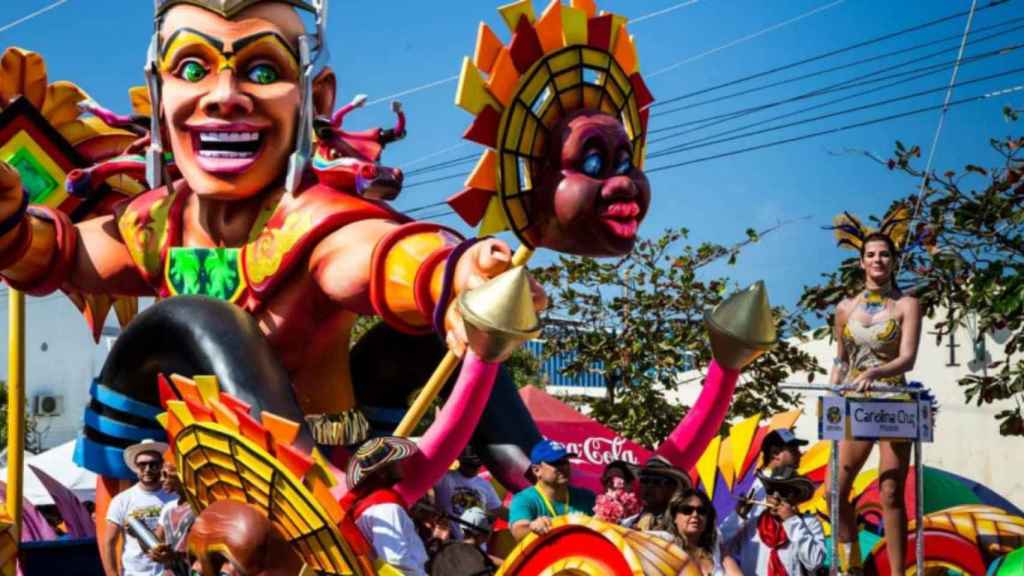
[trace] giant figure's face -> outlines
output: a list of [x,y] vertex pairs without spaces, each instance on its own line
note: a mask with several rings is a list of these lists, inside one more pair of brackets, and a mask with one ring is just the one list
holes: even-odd
[[188,535],[188,549],[190,554],[201,567],[200,572],[203,576],[294,576],[302,569],[302,562],[265,516],[246,504],[229,500],[215,501],[197,517]]
[[191,189],[197,194],[220,199],[239,199],[255,196],[282,177],[295,140],[301,96],[297,38],[304,30],[302,21],[294,10],[285,4],[267,3],[254,6],[231,20],[194,6],[183,5],[172,8],[167,14],[161,28],[162,48],[161,65],[163,124],[177,165]]
[[629,139],[620,121],[608,114],[596,112],[580,112],[562,123],[550,148],[541,188],[533,192],[531,215],[538,223],[537,229],[526,231],[533,244],[564,252],[592,256],[617,256],[627,254],[635,243],[639,226],[647,211],[650,201],[650,187],[645,175],[634,163]]

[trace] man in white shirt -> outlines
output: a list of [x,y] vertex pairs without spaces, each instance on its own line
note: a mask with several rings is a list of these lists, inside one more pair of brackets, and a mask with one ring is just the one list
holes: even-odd
[[[450,518],[460,518],[464,512],[472,508],[478,508],[485,511],[489,519],[502,518],[507,520],[507,510],[503,507],[495,489],[492,484],[479,475],[482,464],[481,460],[471,447],[467,447],[459,458],[457,470],[447,472],[435,487],[436,500],[443,513]],[[463,531],[457,523],[452,523],[452,537],[457,540],[463,539]]]
[[[165,492],[161,487],[161,471],[168,444],[145,439],[140,443],[126,448],[123,455],[126,465],[138,476],[138,482],[111,500],[106,516],[107,524],[103,541],[105,553],[102,558],[105,576],[162,576],[164,568],[161,564],[153,560],[144,552],[137,539],[127,535],[127,523],[129,518],[135,518],[143,522],[151,532],[157,528],[159,515],[165,503],[175,500],[177,495]],[[125,534],[122,556],[117,557],[117,541],[121,534]]]
[[793,467],[787,466],[773,470],[770,476],[759,470],[758,475],[765,488],[767,506],[758,514],[744,518],[734,512],[721,525],[723,547],[726,552],[732,552],[739,562],[743,573],[770,576],[799,576],[805,574],[813,574],[823,565],[825,557],[825,544],[822,526],[814,516],[799,514],[798,505],[813,497],[814,487],[810,480],[797,474]]
[[416,445],[409,440],[395,437],[382,437],[368,440],[358,449],[349,462],[346,481],[350,492],[342,499],[342,506],[353,519],[361,534],[372,548],[377,559],[389,565],[406,576],[426,576],[425,565],[429,559],[422,541],[400,495],[392,487],[403,478],[403,461],[417,451]]

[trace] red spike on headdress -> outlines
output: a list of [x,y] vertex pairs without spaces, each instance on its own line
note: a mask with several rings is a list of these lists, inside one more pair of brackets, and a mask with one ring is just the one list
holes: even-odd
[[510,55],[517,71],[521,74],[525,74],[536,61],[543,57],[544,52],[535,28],[524,14],[519,20],[516,30],[512,37],[509,47]]
[[166,410],[167,408],[167,402],[171,400],[178,400],[179,397],[170,384],[167,379],[162,373],[158,373],[157,378],[158,388],[158,392],[161,406]]
[[501,115],[495,108],[486,104],[479,114],[463,135],[465,139],[476,142],[488,147],[493,148],[497,148],[497,133],[498,133]]
[[449,205],[465,222],[471,226],[475,226],[479,224],[486,212],[487,207],[492,198],[495,193],[493,191],[470,187],[446,199]]
[[602,51],[610,51],[610,46],[612,29],[614,18],[612,14],[604,14],[604,15],[588,20],[587,42],[589,46]]

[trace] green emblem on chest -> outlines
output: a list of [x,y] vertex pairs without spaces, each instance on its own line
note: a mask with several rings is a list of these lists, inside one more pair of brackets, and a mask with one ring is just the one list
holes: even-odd
[[165,274],[165,281],[172,295],[201,295],[231,302],[235,301],[244,291],[245,284],[241,269],[240,249],[234,248],[202,248],[172,247],[167,258]]

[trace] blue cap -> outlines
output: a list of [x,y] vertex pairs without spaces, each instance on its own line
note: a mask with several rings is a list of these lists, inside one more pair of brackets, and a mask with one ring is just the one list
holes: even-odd
[[781,428],[773,431],[766,436],[764,440],[764,446],[774,445],[789,446],[793,445],[798,446],[807,445],[809,441],[798,439],[791,430],[786,428]]
[[547,439],[538,442],[532,449],[530,457],[532,465],[537,465],[543,463],[553,463],[575,455],[568,452],[563,444]]

